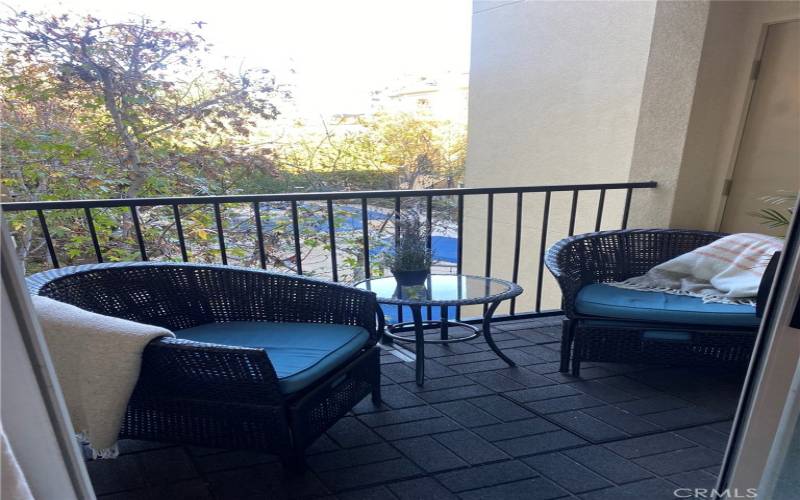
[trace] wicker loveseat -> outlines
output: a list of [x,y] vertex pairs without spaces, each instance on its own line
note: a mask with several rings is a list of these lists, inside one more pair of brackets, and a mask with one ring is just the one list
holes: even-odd
[[550,248],[546,257],[546,264],[559,283],[563,295],[562,306],[566,318],[563,323],[561,358],[561,372],[568,372],[571,360],[573,376],[580,375],[580,361],[747,366],[760,321],[755,306],[707,303],[696,297],[623,289],[603,284],[645,274],[654,266],[720,238],[723,233],[686,230],[642,229],[601,232],[579,235],[561,240]]
[[380,404],[380,377],[375,294],[350,287],[297,276],[225,266],[146,262],[86,265],[52,270],[30,276],[27,280],[30,292],[74,305],[93,312],[159,326],[172,330],[178,338],[162,338],[149,343],[144,352],[140,376],[127,410],[119,437],[192,444],[210,447],[256,449],[278,454],[291,469],[303,468],[303,450],[370,392],[375,403]]

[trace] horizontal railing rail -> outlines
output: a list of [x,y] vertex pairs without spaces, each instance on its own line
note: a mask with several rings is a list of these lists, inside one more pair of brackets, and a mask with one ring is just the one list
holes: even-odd
[[478,188],[451,188],[412,190],[337,191],[333,192],[312,192],[230,195],[135,198],[17,202],[7,202],[0,204],[7,211],[90,208],[126,207],[130,205],[147,206],[182,204],[239,203],[258,202],[339,200],[344,199],[414,197],[495,194],[560,192],[577,190],[582,191],[592,191],[646,188],[655,188],[658,184],[654,181],[639,182],[540,186]]
[[[432,247],[433,199],[442,197],[455,198],[455,220],[456,246],[455,269],[458,274],[463,272],[465,197],[486,196],[486,239],[484,275],[491,276],[495,206],[495,196],[500,195],[516,195],[513,218],[514,235],[511,278],[515,282],[519,281],[524,195],[532,193],[544,193],[544,200],[541,221],[534,311],[516,312],[516,301],[511,302],[507,319],[532,317],[554,314],[559,311],[542,311],[543,266],[553,193],[571,192],[568,235],[574,234],[580,192],[599,192],[597,207],[594,214],[594,230],[600,230],[603,219],[607,192],[624,190],[625,196],[620,228],[627,228],[633,190],[655,188],[657,182],[638,182],[510,187],[359,191],[231,195],[79,200],[10,202],[0,204],[0,208],[6,212],[30,211],[35,214],[52,267],[60,267],[58,253],[48,226],[46,211],[81,210],[88,229],[95,260],[103,263],[104,257],[95,223],[93,209],[114,208],[127,208],[140,258],[144,261],[149,259],[139,213],[141,207],[170,207],[182,262],[190,261],[180,208],[189,205],[204,205],[213,207],[214,220],[219,256],[222,264],[228,264],[228,253],[222,213],[222,206],[230,204],[249,204],[254,214],[258,261],[261,268],[267,268],[262,211],[262,203],[287,202],[291,215],[291,221],[295,269],[298,274],[304,275],[298,201],[323,202],[326,213],[328,246],[331,278],[335,281],[339,280],[334,204],[338,200],[356,200],[360,203],[361,229],[361,253],[364,278],[370,278],[372,273],[369,230],[369,200],[390,200],[387,205],[390,209],[393,201],[395,223],[400,216],[403,200],[416,197],[424,206],[424,215],[428,236],[428,249]],[[402,322],[402,308],[398,313],[398,319]]]

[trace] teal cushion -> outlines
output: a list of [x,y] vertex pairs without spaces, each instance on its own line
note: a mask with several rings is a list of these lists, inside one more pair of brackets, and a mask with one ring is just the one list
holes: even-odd
[[581,289],[576,298],[576,311],[583,315],[650,322],[660,322],[703,325],[757,327],[760,319],[755,316],[755,307],[747,305],[704,303],[701,298],[683,295],[625,289],[603,284],[591,284]]
[[302,390],[340,366],[364,347],[369,338],[368,332],[361,327],[333,324],[253,322],[229,322],[227,323],[212,323],[173,332],[178,338],[201,342],[234,346],[261,348],[265,350],[276,371],[279,381],[279,386],[282,393],[289,394]]

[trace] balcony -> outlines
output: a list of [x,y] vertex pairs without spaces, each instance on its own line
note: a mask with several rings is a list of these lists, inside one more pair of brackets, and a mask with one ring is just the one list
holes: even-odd
[[276,457],[267,454],[123,440],[121,457],[116,460],[88,461],[88,470],[100,499],[181,498],[331,498],[352,499],[375,498],[497,499],[501,498],[668,499],[676,488],[713,488],[742,381],[740,376],[701,369],[643,367],[615,364],[587,363],[580,380],[558,373],[560,319],[553,317],[496,323],[495,338],[520,366],[509,369],[480,341],[439,348],[428,347],[427,382],[422,389],[415,384],[413,365],[387,352],[382,357],[384,406],[376,409],[368,398],[318,440],[308,452],[309,470],[302,477],[286,478]]
[[[655,187],[655,182],[636,183],[399,191],[317,193],[79,201],[51,201],[3,204],[6,215],[18,228],[38,226],[27,246],[26,262],[29,272],[51,267],[119,259],[119,243],[112,248],[111,241],[130,238],[130,258],[256,266],[350,282],[386,272],[380,265],[381,250],[392,243],[397,213],[416,213],[431,230],[428,242],[437,272],[493,275],[524,284],[527,292],[495,318],[493,339],[518,366],[509,367],[495,356],[482,338],[458,344],[427,347],[425,386],[414,383],[414,346],[388,347],[381,354],[383,406],[377,407],[367,398],[316,441],[307,452],[309,469],[301,476],[286,476],[276,456],[254,451],[215,449],[142,441],[122,441],[118,460],[86,460],[98,498],[544,498],[620,499],[627,498],[671,498],[677,488],[712,488],[721,462],[743,375],[712,369],[585,363],[580,379],[559,372],[561,320],[557,292],[543,266],[543,253],[556,239],[573,234],[582,223],[592,230],[626,228],[634,192]],[[83,232],[84,247],[67,246],[64,227]],[[445,311],[465,321],[475,321],[479,310],[465,307]],[[383,307],[389,322],[402,321],[407,309]],[[513,236],[498,238],[496,223],[505,224]],[[428,309],[424,316],[437,320],[441,311]]]

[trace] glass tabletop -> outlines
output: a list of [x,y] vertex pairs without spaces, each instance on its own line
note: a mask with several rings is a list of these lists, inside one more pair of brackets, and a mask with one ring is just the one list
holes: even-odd
[[358,283],[355,287],[375,292],[380,303],[438,305],[460,305],[489,303],[514,297],[522,293],[522,288],[511,282],[494,278],[463,275],[451,275],[431,274],[424,284],[412,286],[399,286],[394,277],[389,277],[370,279]]

